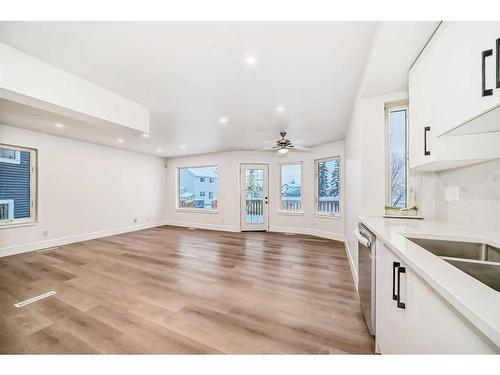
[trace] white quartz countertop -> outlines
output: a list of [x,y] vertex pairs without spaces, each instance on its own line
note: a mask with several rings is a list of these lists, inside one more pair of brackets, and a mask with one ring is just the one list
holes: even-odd
[[404,236],[443,239],[448,239],[471,242],[483,242],[500,248],[500,234],[482,232],[480,229],[437,221],[406,219],[398,219],[366,216],[359,218],[384,244],[397,254],[403,261],[421,277],[438,293],[490,340],[500,348],[500,293],[482,283],[414,243],[404,237]]

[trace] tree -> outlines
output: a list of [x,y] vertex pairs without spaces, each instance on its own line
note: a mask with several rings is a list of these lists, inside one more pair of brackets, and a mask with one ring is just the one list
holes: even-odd
[[331,197],[335,197],[339,196],[339,164],[338,162],[334,162],[334,167],[331,174],[330,185],[330,189],[329,194]]
[[400,155],[396,153],[393,153],[391,159],[391,203],[392,207],[406,207],[406,162],[404,158]]
[[258,183],[258,179],[254,172],[257,172],[253,169],[248,170],[247,183],[246,189],[247,197],[248,197],[252,199],[259,198],[262,196],[262,185]]
[[328,196],[329,187],[328,176],[328,169],[326,165],[326,162],[320,162],[319,165],[318,175],[318,179],[319,197],[324,197]]

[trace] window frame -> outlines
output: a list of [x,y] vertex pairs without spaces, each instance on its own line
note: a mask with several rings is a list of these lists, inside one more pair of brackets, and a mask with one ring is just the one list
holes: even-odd
[[12,149],[19,152],[19,163],[14,163],[11,158],[6,161],[0,160],[0,162],[15,164],[20,164],[20,153],[21,151],[30,153],[30,217],[26,218],[0,220],[0,228],[6,228],[21,225],[27,225],[36,223],[38,215],[38,149],[33,148],[0,143],[0,148],[5,148]]
[[[413,182],[413,173],[409,166],[409,105],[408,101],[398,101],[400,102],[386,103],[384,109],[385,123],[385,214],[391,216],[417,216],[417,210],[415,207],[415,200],[411,193],[414,191]],[[392,194],[391,175],[389,171],[391,158],[390,153],[390,128],[389,113],[394,112],[402,111],[402,110],[406,111],[405,126],[405,147],[406,169],[405,173],[406,177],[406,188],[405,197],[406,207],[401,208],[392,206],[391,203]]]
[[[278,178],[277,195],[279,200],[278,209],[278,213],[281,215],[295,215],[299,216],[304,214],[303,205],[303,186],[302,182],[303,178],[303,161],[285,161],[281,162],[278,162]],[[300,165],[300,176],[301,180],[300,195],[300,204],[301,210],[288,210],[283,208],[281,193],[282,181],[282,165]]]
[[[314,166],[314,216],[322,218],[341,219],[342,210],[343,190],[343,172],[342,159],[341,155],[334,155],[334,156],[319,158],[313,160]],[[319,173],[318,168],[319,162],[332,161],[337,159],[339,163],[339,208],[338,212],[331,212],[331,213],[319,211],[318,207],[319,197],[318,175]]]
[[176,189],[175,198],[175,203],[176,211],[181,212],[203,213],[212,214],[217,214],[219,207],[220,203],[220,199],[217,199],[217,209],[198,208],[184,207],[180,207],[180,173],[181,169],[186,169],[205,168],[212,167],[217,168],[218,173],[217,180],[213,182],[217,184],[217,191],[219,187],[218,183],[220,178],[219,173],[219,166],[216,164],[209,165],[184,166],[177,166],[175,176],[175,191]]

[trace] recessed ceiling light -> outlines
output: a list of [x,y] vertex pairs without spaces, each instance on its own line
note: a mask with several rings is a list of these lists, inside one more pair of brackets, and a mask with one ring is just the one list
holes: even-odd
[[124,141],[124,140],[120,138],[118,139],[117,140],[118,143],[123,143]]
[[276,107],[276,112],[280,113],[284,112],[284,108],[285,109],[283,106],[280,106]]
[[219,120],[219,122],[224,124],[228,123],[228,118],[226,117],[220,117]]
[[248,55],[247,57],[246,55],[245,62],[250,66],[255,66],[257,61],[257,60],[255,56]]
[[159,148],[155,150],[159,153],[163,152],[162,151],[162,150],[163,149]]
[[180,146],[179,144],[179,148],[182,150],[185,150],[186,148],[186,146],[182,144]]
[[54,126],[58,128],[63,128],[66,126],[62,123],[55,123]]
[[142,133],[142,137],[147,138],[151,137],[150,136],[150,134],[146,133]]

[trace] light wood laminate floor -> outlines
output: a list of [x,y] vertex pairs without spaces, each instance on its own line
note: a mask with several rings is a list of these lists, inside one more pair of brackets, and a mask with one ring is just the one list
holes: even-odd
[[[163,226],[155,228],[67,245],[47,252],[35,252],[0,258],[0,353],[154,353],[177,354],[206,353],[373,353],[373,339],[368,333],[362,317],[343,244],[339,242],[308,236],[258,232],[250,233],[230,233]],[[56,291],[55,295],[18,309],[13,304],[52,290]]]

